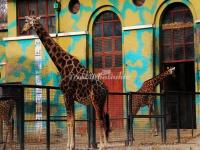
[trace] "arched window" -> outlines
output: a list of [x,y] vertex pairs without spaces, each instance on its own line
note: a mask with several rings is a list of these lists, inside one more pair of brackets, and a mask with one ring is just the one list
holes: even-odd
[[163,14],[163,16],[161,20],[161,59],[162,63],[179,62],[193,61],[194,59],[194,39],[193,34],[194,36],[193,25],[193,18],[191,13],[187,6],[183,4],[178,3],[174,3],[167,8]]
[[117,15],[114,13],[110,11],[106,11],[102,13],[96,18],[96,19],[94,23],[93,30],[93,54],[94,58],[93,59],[93,63],[94,69],[110,68],[114,68],[121,67],[122,65],[122,51],[121,28],[121,23]]

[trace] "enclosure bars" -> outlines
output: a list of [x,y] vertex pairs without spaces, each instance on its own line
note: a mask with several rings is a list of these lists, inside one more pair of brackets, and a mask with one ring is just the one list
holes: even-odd
[[[129,115],[130,113],[129,118],[130,121],[129,126],[130,126],[129,128],[130,130],[128,131],[132,133],[129,133],[129,138],[130,142],[132,139],[132,141],[134,140],[133,135],[133,122],[134,118],[157,118],[161,119],[161,129],[162,133],[161,134],[162,142],[165,143],[166,143],[166,117],[165,108],[163,108],[167,105],[164,104],[165,100],[164,101],[163,103],[163,97],[162,99],[163,94],[161,93],[144,93],[130,92],[129,95],[130,99],[129,97]],[[161,110],[161,114],[157,115],[150,115],[152,116],[146,115],[133,115],[132,112],[132,99],[133,95],[137,95],[135,94],[140,95],[147,95],[145,96],[151,95],[160,96],[160,98],[161,104],[160,102],[161,108],[160,106]],[[165,95],[164,98],[165,99]],[[134,99],[133,100],[134,102]]]
[[46,109],[47,117],[46,115],[47,119],[47,124],[46,133],[47,131],[46,135],[46,138],[47,142],[46,140],[47,145],[46,146],[47,150],[50,150],[50,89],[48,88],[46,89],[47,95],[47,111]]
[[[177,121],[177,126],[176,124],[177,132],[177,140],[179,143],[181,138],[180,135],[180,130],[181,126],[180,119],[180,107],[179,109],[180,101],[180,95],[186,94],[195,95],[200,94],[200,93],[195,92],[197,93],[171,92],[166,92],[161,94],[157,93],[148,93],[147,95],[158,95],[163,96],[160,98],[161,102],[161,115],[151,115],[153,116],[145,115],[131,115],[132,103],[131,99],[133,94],[141,94],[146,95],[145,93],[139,93],[133,92],[129,93],[114,93],[120,95],[125,95],[127,99],[124,99],[126,104],[125,108],[127,109],[126,114],[127,118],[125,118],[127,122],[126,129],[126,144],[132,144],[133,136],[133,118],[161,118],[161,132],[162,140],[165,144],[166,140],[166,110],[165,111],[166,103],[166,96],[170,94],[171,94],[175,95],[179,97],[177,101],[176,100]],[[46,126],[47,124],[46,131],[46,142],[46,146],[47,150],[51,149],[50,148],[50,121],[54,121],[55,120],[50,120],[50,90],[53,89],[59,90],[59,87],[43,86],[28,85],[14,84],[0,84],[0,87],[11,87],[15,89],[20,89],[21,93],[25,93],[24,92],[25,88],[42,88],[47,90],[47,96],[46,94],[47,102],[47,108],[46,112],[47,112],[46,120]],[[22,94],[20,96],[16,98],[17,106],[16,110],[17,112],[17,129],[18,139],[20,146],[20,150],[24,150],[24,121],[25,123],[24,116],[24,95]],[[93,118],[94,119],[89,118],[90,116],[95,114],[93,107],[91,105],[91,110],[87,109],[89,115],[88,115],[88,119],[84,121],[88,121],[88,142],[89,140],[88,146],[91,145],[95,146],[96,142],[96,133],[95,119]],[[192,137],[193,135],[193,130],[194,124],[193,115],[192,117]],[[11,91],[11,96],[15,92]],[[192,104],[191,109],[193,106]],[[108,93],[111,94],[113,93]],[[193,97],[192,100],[194,99]]]
[[[19,128],[18,127],[19,131],[19,136],[20,150],[24,150],[24,95],[21,94],[19,100],[19,102],[16,102],[17,106],[16,107],[18,111],[18,113],[20,120],[18,120]],[[17,87],[22,90],[21,91],[23,94],[24,92],[24,87],[20,86]]]
[[97,148],[96,137],[96,123],[95,119],[96,121],[95,111],[92,105],[88,105],[87,108],[87,112],[88,124],[87,128],[88,136],[88,147],[91,148]]
[[164,92],[161,98],[162,99],[161,104],[161,113],[163,116],[161,120],[161,132],[162,136],[161,134],[162,138],[162,142],[165,143],[166,143],[167,138],[166,135],[166,108],[165,110],[166,104],[166,95]]
[[178,98],[176,106],[177,114],[177,135],[178,143],[180,143],[180,95],[178,95]]
[[128,123],[128,127],[129,125],[128,130],[128,138],[129,144],[127,145],[132,145],[133,143],[134,138],[133,137],[133,122],[132,107],[132,93],[131,92],[127,95],[129,95],[128,102],[128,110],[127,108],[128,114],[128,119],[127,117]]

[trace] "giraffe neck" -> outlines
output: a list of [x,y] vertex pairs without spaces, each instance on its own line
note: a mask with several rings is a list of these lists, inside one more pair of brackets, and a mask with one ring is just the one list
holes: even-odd
[[51,58],[53,62],[56,66],[59,72],[61,73],[64,68],[63,66],[64,64],[67,60],[72,58],[72,56],[61,48],[50,36],[49,34],[43,27],[39,22],[38,22],[34,24],[34,29],[36,32],[39,38],[43,44],[46,50]]
[[170,75],[168,71],[166,71],[158,75],[151,79],[154,86],[155,87],[159,84],[167,77]]

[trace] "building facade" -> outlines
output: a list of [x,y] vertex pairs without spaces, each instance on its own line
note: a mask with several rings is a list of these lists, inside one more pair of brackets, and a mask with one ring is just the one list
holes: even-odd
[[[0,71],[1,75],[0,82],[4,83],[9,82],[21,82],[25,84],[33,84],[59,86],[60,77],[52,61],[49,57],[43,46],[33,31],[22,35],[20,31],[25,20],[25,15],[34,15],[41,16],[41,22],[58,44],[68,52],[75,56],[92,72],[115,77],[119,77],[117,80],[103,79],[111,92],[122,92],[137,91],[141,86],[144,81],[160,73],[168,66],[176,66],[176,78],[167,80],[157,88],[157,92],[164,91],[173,91],[200,92],[200,70],[199,66],[200,60],[199,56],[200,46],[200,41],[199,37],[200,31],[200,5],[198,0],[100,0],[64,0],[58,1],[61,5],[60,11],[55,11],[56,7],[53,0],[35,1],[30,0],[26,1],[10,0],[7,4],[8,8],[7,19],[7,27],[1,30],[0,35]],[[198,96],[188,102],[187,98],[181,102],[181,111],[186,123],[190,117],[191,113],[184,113],[184,110],[190,110],[189,105],[194,105],[193,109],[195,116],[195,120],[197,127],[200,125],[200,97]]]

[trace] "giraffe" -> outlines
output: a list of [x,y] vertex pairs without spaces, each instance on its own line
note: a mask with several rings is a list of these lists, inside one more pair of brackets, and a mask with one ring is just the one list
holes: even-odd
[[1,98],[0,101],[0,119],[5,122],[6,128],[7,128],[6,137],[5,143],[2,148],[2,150],[8,149],[7,147],[6,149],[7,145],[7,143],[11,150],[12,149],[13,133],[13,113],[15,102],[13,99],[7,99]]
[[[151,93],[155,92],[155,90],[156,86],[160,84],[163,80],[169,76],[174,74],[175,70],[175,67],[170,67],[172,68],[167,68],[167,70],[156,76],[144,82],[142,86],[137,92],[140,93]],[[149,117],[153,112],[153,100],[155,100],[156,96],[154,95],[150,95],[134,94],[132,97],[132,115],[136,115],[141,107],[148,106],[149,110]],[[157,135],[157,129],[155,132],[155,135]]]
[[67,52],[62,48],[51,38],[49,34],[44,28],[39,21],[40,17],[32,16],[25,16],[26,20],[21,32],[25,32],[31,29],[34,29],[39,38],[43,44],[50,57],[57,68],[60,74],[61,78],[60,84],[60,88],[64,96],[65,101],[65,105],[67,113],[67,142],[67,149],[75,149],[74,132],[74,123],[75,119],[74,110],[74,100],[85,105],[89,105],[92,104],[95,110],[98,120],[99,118],[100,134],[100,149],[106,147],[107,143],[108,132],[110,131],[109,127],[105,125],[107,125],[108,120],[104,111],[104,107],[108,94],[108,90],[104,83],[94,74],[88,71],[85,66],[80,63],[78,59]]

